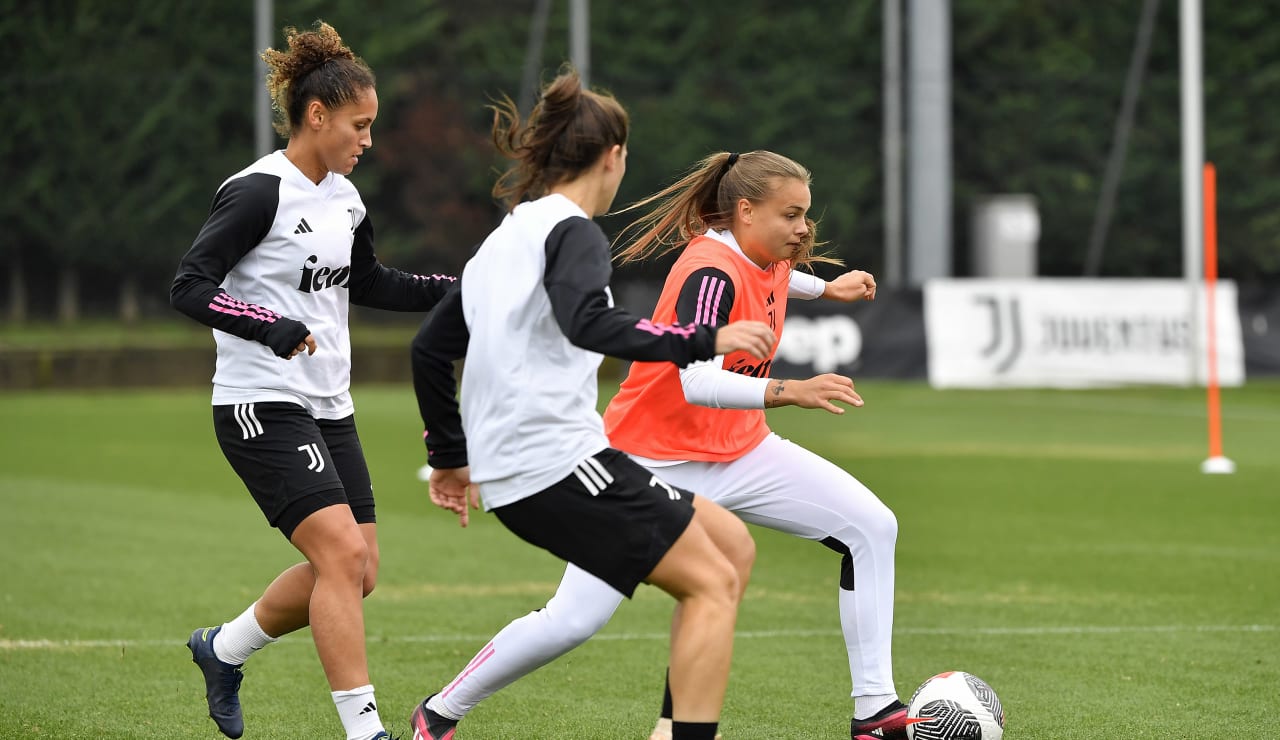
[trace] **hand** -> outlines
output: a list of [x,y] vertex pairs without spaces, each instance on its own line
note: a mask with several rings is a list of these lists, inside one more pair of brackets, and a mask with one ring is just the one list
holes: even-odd
[[765,406],[769,408],[787,405],[792,405],[804,408],[820,408],[837,415],[842,415],[845,410],[832,402],[838,401],[856,407],[862,406],[864,402],[856,392],[853,381],[849,377],[833,374],[824,374],[805,380],[771,380],[766,388]]
[[471,483],[469,466],[451,469],[434,468],[429,477],[429,496],[432,503],[440,507],[458,514],[460,526],[464,528],[469,524],[468,500],[472,509],[479,509],[479,493],[477,487]]
[[312,335],[308,333],[304,340],[295,347],[285,359],[291,359],[295,356],[305,351],[309,355],[313,355],[317,349],[317,345]]
[[770,356],[777,337],[768,325],[758,321],[737,321],[718,328],[716,336],[715,350],[717,355],[723,355],[735,351],[744,351],[759,359],[764,359]]
[[870,273],[860,270],[852,270],[841,275],[827,283],[823,294],[824,298],[845,302],[855,302],[859,300],[874,301],[876,290],[876,283],[874,278]]

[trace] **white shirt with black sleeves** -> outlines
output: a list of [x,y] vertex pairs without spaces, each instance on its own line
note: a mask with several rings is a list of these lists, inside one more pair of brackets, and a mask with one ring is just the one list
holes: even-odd
[[[637,361],[671,361],[681,366],[714,356],[716,327],[658,325],[614,306],[608,284],[612,269],[609,242],[601,230],[577,204],[557,193],[517,206],[486,239],[464,269],[458,291],[450,292],[424,324],[413,344],[415,388],[426,431],[429,459],[437,468],[470,465],[471,480],[478,484],[486,511],[535,494],[570,475],[581,460],[609,446],[597,408],[597,372],[604,354]],[[465,355],[459,420],[451,361]]]
[[[317,185],[278,150],[227,179],[218,189],[208,218],[180,264],[171,289],[171,302],[177,309],[212,328],[217,348],[213,405],[276,401],[300,403],[316,418],[340,419],[354,411],[349,391],[351,361],[348,319],[350,303],[406,311],[428,311],[455,281],[451,276],[416,276],[379,265],[373,249],[373,228],[357,189],[343,176],[331,172]],[[310,333],[318,346],[314,355],[282,359]]]

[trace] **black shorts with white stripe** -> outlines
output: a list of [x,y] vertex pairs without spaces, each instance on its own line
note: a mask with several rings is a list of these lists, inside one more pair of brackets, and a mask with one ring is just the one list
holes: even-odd
[[336,504],[349,504],[357,523],[375,522],[374,502],[370,478],[353,416],[337,420],[314,419],[301,405],[285,402],[255,403],[213,406],[215,435],[225,457],[242,480],[271,525],[278,528],[289,539],[298,524],[315,511]]
[[579,462],[572,474],[537,494],[492,510],[502,523],[521,538],[597,576],[629,598],[639,583],[644,582],[689,524],[693,515],[693,494],[669,485],[616,449],[608,448]]

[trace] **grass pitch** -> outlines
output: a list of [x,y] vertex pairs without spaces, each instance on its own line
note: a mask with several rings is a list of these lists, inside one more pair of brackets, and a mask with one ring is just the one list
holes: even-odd
[[[894,673],[904,699],[926,677],[943,670],[964,669],[990,682],[1005,703],[1008,738],[1280,738],[1280,482],[1280,384],[1263,381],[1224,391],[1225,451],[1240,467],[1234,476],[1204,476],[1197,468],[1206,454],[1203,391],[1188,389],[1065,391],[936,392],[920,385],[867,380],[858,386],[868,405],[840,417],[792,408],[769,412],[774,430],[842,464],[879,494],[900,517]],[[298,559],[290,546],[268,527],[216,448],[205,388],[198,391],[0,394],[0,565],[0,738],[220,738],[205,712],[202,683],[184,645],[191,630],[239,614],[275,574]],[[366,601],[370,663],[382,715],[393,732],[404,732],[412,705],[452,677],[494,631],[549,598],[562,570],[559,561],[520,542],[487,514],[466,530],[429,503],[414,474],[424,457],[412,393],[402,386],[355,389],[358,421],[378,494],[382,566],[378,590]],[[849,681],[835,605],[838,558],[819,545],[753,527],[760,555],[743,607],[722,730],[730,738],[847,738]],[[655,589],[642,588],[598,638],[488,700],[461,725],[460,738],[644,738],[660,704],[670,600]],[[243,689],[248,739],[341,737],[341,730],[306,631],[265,649],[248,664]]]

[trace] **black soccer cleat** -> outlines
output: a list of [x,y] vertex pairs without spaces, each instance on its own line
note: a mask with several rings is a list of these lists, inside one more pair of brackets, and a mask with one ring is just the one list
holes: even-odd
[[911,723],[907,716],[907,707],[897,699],[872,717],[862,720],[852,719],[850,729],[851,740],[906,740],[907,736],[906,726]]
[[458,721],[443,716],[428,708],[427,703],[431,697],[427,697],[411,712],[410,723],[413,734],[411,740],[452,740],[455,734]]
[[187,644],[192,654],[192,660],[202,671],[205,681],[209,715],[215,722],[222,733],[229,738],[240,738],[244,733],[243,717],[237,693],[244,675],[241,668],[221,661],[213,650],[213,638],[220,631],[220,626],[195,629]]

